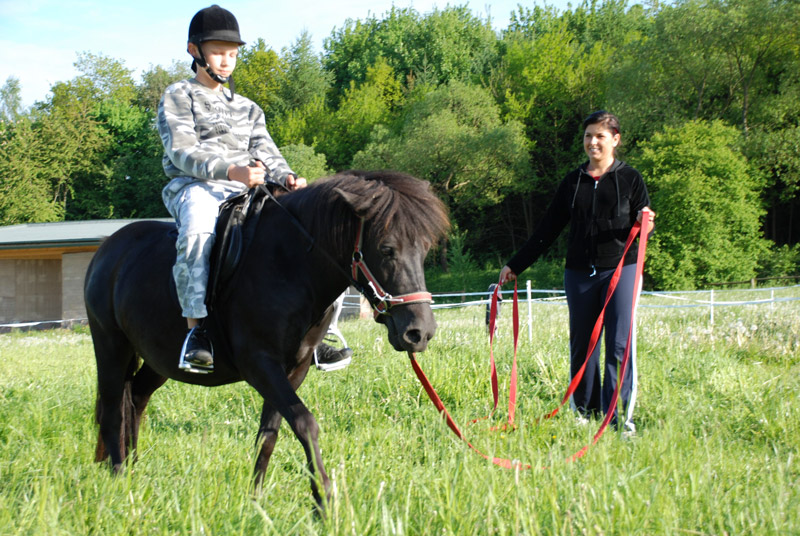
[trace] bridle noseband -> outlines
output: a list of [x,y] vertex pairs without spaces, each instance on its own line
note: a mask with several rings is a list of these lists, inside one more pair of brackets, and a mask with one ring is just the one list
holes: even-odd
[[[393,296],[385,291],[369,269],[364,260],[362,250],[365,220],[362,216],[356,237],[351,266],[351,278],[355,286],[368,301],[373,309],[376,318],[380,315],[390,315],[391,307],[416,303],[433,303],[432,294],[426,291],[419,291],[403,295]],[[371,294],[362,286],[358,284],[358,273],[359,269],[367,281]]]

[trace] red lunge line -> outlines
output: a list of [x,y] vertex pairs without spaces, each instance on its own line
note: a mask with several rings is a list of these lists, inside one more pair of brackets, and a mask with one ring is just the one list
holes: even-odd
[[[632,303],[631,324],[623,360],[618,375],[618,381],[605,417],[592,442],[566,460],[571,462],[582,457],[602,436],[613,415],[630,356],[630,351],[635,318],[635,307],[641,287],[645,253],[648,235],[644,227],[637,222],[632,228],[625,246],[623,254],[610,282],[603,308],[594,327],[586,358],[581,368],[571,382],[559,406],[542,418],[548,419],[556,415],[573,393],[583,375],[589,357],[598,343],[606,308],[620,278],[624,257],[637,235],[639,235],[634,293]],[[416,360],[414,353],[408,353],[414,372],[437,410],[445,416],[446,422],[453,432],[473,450],[494,464],[504,468],[530,469],[531,465],[504,458],[490,457],[476,448],[465,438]],[[509,404],[508,427],[513,428],[517,393],[517,357],[519,326],[517,285],[515,280],[513,303],[513,329],[514,357],[509,388]],[[493,343],[497,312],[497,304],[500,285],[493,292],[491,300],[489,331],[491,378],[493,401],[493,407],[490,416],[497,408],[499,396],[496,366],[493,354]],[[642,211],[642,221],[649,221],[649,208]]]

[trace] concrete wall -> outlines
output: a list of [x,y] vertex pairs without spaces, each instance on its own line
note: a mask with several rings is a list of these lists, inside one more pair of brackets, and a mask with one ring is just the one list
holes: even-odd
[[63,254],[62,259],[62,319],[67,320],[78,320],[86,318],[86,313],[83,294],[85,274],[94,252],[83,252],[85,253]]
[[51,259],[0,259],[0,323],[7,323],[31,321],[58,320],[62,318],[62,291],[61,260]]

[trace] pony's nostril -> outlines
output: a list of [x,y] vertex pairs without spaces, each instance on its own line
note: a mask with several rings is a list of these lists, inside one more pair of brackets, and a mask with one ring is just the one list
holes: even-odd
[[406,332],[405,337],[406,341],[412,344],[418,344],[422,339],[422,335],[419,329],[411,329]]

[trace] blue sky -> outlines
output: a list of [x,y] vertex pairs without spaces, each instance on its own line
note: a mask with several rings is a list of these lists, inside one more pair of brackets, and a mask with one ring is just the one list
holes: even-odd
[[[46,98],[53,83],[71,79],[78,74],[73,65],[79,53],[90,52],[122,60],[138,81],[140,73],[155,65],[169,66],[173,60],[186,60],[185,48],[189,21],[195,12],[211,4],[214,0],[140,0],[122,3],[114,0],[0,0],[0,50],[4,51],[0,69],[0,86],[12,75],[20,80],[24,107]],[[370,15],[381,16],[394,5],[400,8],[411,7],[423,14],[452,5],[467,5],[475,15],[485,19],[490,15],[495,29],[500,30],[506,27],[511,12],[521,5],[528,7],[545,4],[544,0],[475,0],[456,2],[429,0],[299,0],[268,1],[260,0],[219,1],[221,6],[232,11],[239,21],[243,39],[250,43],[262,37],[276,52],[292,44],[304,30],[310,31],[318,53],[322,51],[322,41],[336,28],[341,28],[347,19],[364,19]],[[545,3],[564,10],[568,0],[550,0]]]

